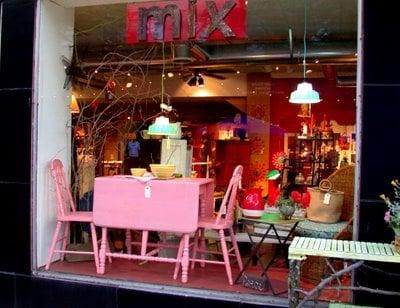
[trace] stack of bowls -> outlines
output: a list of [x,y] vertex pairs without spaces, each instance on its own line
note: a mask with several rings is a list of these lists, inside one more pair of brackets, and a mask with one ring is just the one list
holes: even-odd
[[168,178],[172,177],[175,171],[176,167],[174,164],[150,164],[151,172],[152,172],[154,176],[161,178]]

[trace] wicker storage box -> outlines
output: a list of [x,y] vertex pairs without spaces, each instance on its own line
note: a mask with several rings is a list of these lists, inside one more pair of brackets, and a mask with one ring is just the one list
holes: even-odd
[[328,180],[322,180],[320,184],[319,188],[309,188],[311,199],[310,205],[307,209],[307,218],[312,221],[316,222],[327,223],[334,223],[338,222],[341,216],[343,203],[344,193],[340,191],[333,190],[332,183]]

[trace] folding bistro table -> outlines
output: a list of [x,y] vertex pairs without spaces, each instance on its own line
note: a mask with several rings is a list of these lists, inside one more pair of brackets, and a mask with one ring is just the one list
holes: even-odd
[[[274,295],[280,294],[287,291],[276,293],[271,283],[267,273],[268,270],[277,260],[282,250],[284,252],[286,265],[288,266],[287,251],[286,252],[287,246],[291,241],[294,232],[299,222],[304,218],[294,218],[287,220],[252,219],[243,217],[240,221],[246,231],[252,245],[251,254],[244,267],[237,277],[235,281],[236,284],[241,278],[244,279],[244,285],[253,288],[260,290],[264,290],[269,287]],[[266,239],[273,239],[274,244],[278,244],[274,252],[273,256],[267,264],[262,263],[260,252],[260,248]],[[256,258],[262,270],[260,278],[252,278],[244,273],[254,258]]]

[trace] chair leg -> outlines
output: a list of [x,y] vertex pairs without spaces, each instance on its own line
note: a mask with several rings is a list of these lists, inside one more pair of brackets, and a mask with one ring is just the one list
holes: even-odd
[[105,270],[105,262],[106,250],[107,232],[107,228],[103,227],[102,230],[102,235],[100,247],[99,258],[99,264],[98,273],[100,274],[104,274]]
[[230,264],[229,255],[227,245],[225,239],[225,237],[224,230],[219,230],[219,233],[222,251],[225,265],[226,271],[228,278],[229,284],[232,285],[233,285],[232,274]]
[[96,269],[97,273],[99,269],[99,256],[98,243],[97,239],[96,230],[94,224],[95,223],[90,223],[91,233],[93,249],[94,258],[95,262]]
[[46,265],[45,268],[47,270],[49,269],[52,257],[54,253],[55,248],[60,231],[61,230],[62,222],[58,221],[53,236],[49,252]]
[[[194,244],[192,256],[193,259],[196,259],[197,257],[198,244],[199,238],[199,234],[200,230],[198,228],[195,233]],[[195,261],[192,261],[191,264],[191,269],[194,269],[195,263]]]
[[235,235],[233,231],[233,230],[232,226],[229,230],[230,235],[231,239],[231,242],[233,246],[235,254],[240,271],[242,271],[243,267],[243,265],[240,253],[236,239]]
[[[184,245],[184,238],[182,235],[180,242],[177,254],[177,261],[175,265],[174,276],[173,274],[173,279],[176,280],[178,275],[180,264],[181,266],[181,263]],[[193,263],[192,264],[193,266]]]
[[[68,222],[64,224],[64,232],[63,237],[62,250],[65,251],[67,246],[68,241],[70,233],[70,222]],[[62,252],[61,255],[61,261],[64,261],[65,257],[65,252]]]
[[128,229],[126,229],[125,232],[125,244],[127,249],[127,253],[130,254],[132,254],[132,248],[131,231]]
[[[204,260],[205,258],[206,245],[205,234],[205,230],[206,229],[202,228],[200,230],[200,238],[201,246],[200,246],[202,251],[204,251],[201,254],[201,259]],[[205,262],[200,262],[200,265],[203,269],[205,266]]]
[[[111,253],[109,242],[110,241],[106,240],[106,251],[107,253]],[[109,263],[112,263],[112,257],[110,256],[108,256],[108,259]]]
[[147,251],[148,236],[149,232],[147,231],[142,231],[142,235],[141,250],[141,256],[145,256]]

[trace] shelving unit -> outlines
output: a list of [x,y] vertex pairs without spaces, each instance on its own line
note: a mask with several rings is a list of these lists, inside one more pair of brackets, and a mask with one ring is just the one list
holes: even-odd
[[[337,153],[335,150],[335,138],[333,134],[326,137],[304,136],[296,136],[296,141],[289,153],[289,158],[286,163],[285,169],[291,170],[293,173],[300,174],[300,173],[304,176],[305,180],[304,184],[310,186],[314,186],[318,185],[321,179],[326,177],[336,169],[337,161]],[[299,185],[303,183],[295,183]]]

